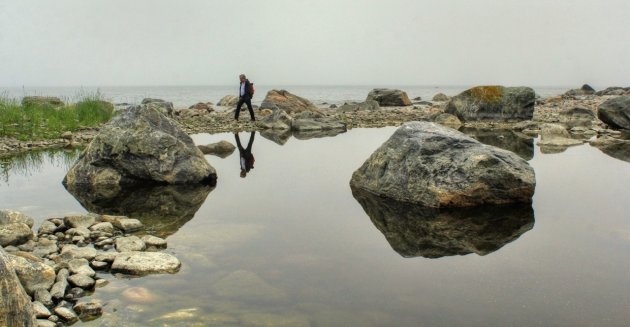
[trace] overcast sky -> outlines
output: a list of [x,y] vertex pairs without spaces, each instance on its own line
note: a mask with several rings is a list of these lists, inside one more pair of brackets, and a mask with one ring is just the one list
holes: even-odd
[[431,0],[223,0],[186,0],[176,1],[154,0],[0,0],[0,86],[78,86],[151,85],[231,85],[242,71],[261,85],[453,85],[490,84],[545,86],[567,86],[589,83],[594,86],[630,86],[630,0]]

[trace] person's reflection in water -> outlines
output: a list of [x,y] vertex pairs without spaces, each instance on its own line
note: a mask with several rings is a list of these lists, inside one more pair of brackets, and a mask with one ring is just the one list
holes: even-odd
[[255,160],[253,155],[251,151],[254,140],[255,135],[255,131],[251,131],[250,138],[248,143],[247,148],[243,148],[238,133],[234,133],[240,156],[240,165],[241,169],[240,173],[240,177],[245,178],[247,174],[250,170],[254,168],[254,164]]

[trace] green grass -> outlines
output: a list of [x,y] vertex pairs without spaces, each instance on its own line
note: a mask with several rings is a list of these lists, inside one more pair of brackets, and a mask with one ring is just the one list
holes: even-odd
[[13,137],[20,140],[35,140],[59,138],[66,131],[75,131],[80,128],[97,126],[111,119],[114,113],[112,104],[103,100],[102,96],[98,91],[94,93],[86,93],[82,92],[77,96],[78,102],[61,106],[54,106],[46,104],[34,103],[23,104],[6,96],[0,95],[0,137]]

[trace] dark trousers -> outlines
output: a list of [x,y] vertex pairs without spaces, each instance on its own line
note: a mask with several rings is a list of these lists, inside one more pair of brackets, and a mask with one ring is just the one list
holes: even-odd
[[253,108],[251,102],[251,97],[248,95],[240,96],[235,113],[235,119],[238,120],[241,108],[244,103],[246,104],[251,117],[251,120],[255,120],[255,118]]

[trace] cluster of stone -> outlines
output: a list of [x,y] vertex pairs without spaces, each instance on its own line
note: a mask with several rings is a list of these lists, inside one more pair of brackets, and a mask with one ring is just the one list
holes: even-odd
[[[130,234],[143,231],[143,225],[139,220],[121,216],[98,215],[92,213],[61,218],[51,218],[43,222],[36,233],[32,232],[33,220],[25,215],[16,211],[4,210],[0,213],[0,244],[6,252],[7,261],[0,264],[15,272],[23,289],[32,301],[32,310],[39,326],[56,326],[74,323],[80,319],[85,321],[97,318],[102,314],[103,305],[95,300],[87,301],[82,299],[97,288],[105,286],[108,282],[102,275],[109,273],[119,273],[133,275],[142,275],[154,273],[176,273],[182,263],[172,255],[156,251],[166,248],[167,244],[165,240],[151,235],[138,236]],[[1,294],[0,303],[10,302],[17,294]]]

